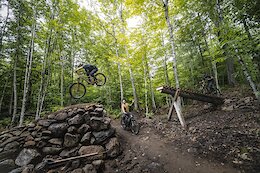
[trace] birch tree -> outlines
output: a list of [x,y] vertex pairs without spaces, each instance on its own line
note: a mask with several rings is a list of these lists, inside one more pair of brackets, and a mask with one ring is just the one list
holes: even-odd
[[[28,50],[27,57],[26,70],[25,75],[24,88],[22,104],[21,114],[20,117],[19,126],[22,126],[24,119],[25,112],[26,106],[27,97],[29,84],[31,72],[32,63],[33,59],[34,45],[35,34],[36,22],[36,9],[34,5],[33,7],[33,18],[31,30],[31,39],[30,44]],[[32,3],[33,5],[35,4],[33,3]]]

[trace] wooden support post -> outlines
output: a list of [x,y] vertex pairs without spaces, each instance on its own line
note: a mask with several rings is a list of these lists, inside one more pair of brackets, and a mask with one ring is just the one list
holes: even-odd
[[173,112],[173,108],[175,108],[178,118],[182,126],[182,127],[186,129],[187,128],[184,118],[182,114],[181,107],[181,100],[179,96],[180,90],[181,89],[177,89],[177,91],[176,91],[174,96],[172,100],[172,104],[169,111],[168,116],[168,120],[172,120],[171,119]]
[[181,109],[181,100],[179,96],[177,99],[177,101],[174,101],[173,104],[175,108],[178,118],[181,124],[184,129],[187,129],[187,126],[184,119]]

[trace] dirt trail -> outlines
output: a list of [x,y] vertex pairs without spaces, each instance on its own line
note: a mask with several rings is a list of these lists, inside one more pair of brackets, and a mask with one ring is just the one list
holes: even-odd
[[138,173],[142,172],[157,173],[218,173],[236,173],[241,172],[229,166],[218,163],[213,163],[203,159],[199,158],[195,158],[187,153],[182,153],[179,151],[165,139],[161,135],[157,134],[152,128],[148,127],[141,127],[141,131],[137,136],[128,131],[124,131],[120,126],[119,121],[113,121],[112,125],[115,127],[124,149],[123,153],[115,162],[111,163],[110,167],[106,172],[117,172]]

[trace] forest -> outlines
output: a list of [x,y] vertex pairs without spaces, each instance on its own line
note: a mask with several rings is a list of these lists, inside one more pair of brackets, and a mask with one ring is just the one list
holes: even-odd
[[[129,102],[134,101],[134,108],[144,112],[147,117],[152,116],[155,110],[170,103],[170,98],[156,91],[156,88],[165,85],[185,89],[189,89],[199,92],[200,82],[205,73],[214,76],[217,88],[222,91],[244,85],[250,88],[252,94],[259,100],[260,62],[259,54],[260,46],[260,32],[259,28],[260,20],[260,1],[250,0],[122,0],[88,0],[84,1],[68,0],[2,0],[0,6],[1,13],[0,36],[0,118],[5,120],[3,125],[22,125],[27,121],[38,119],[46,113],[58,110],[65,106],[77,103],[95,102],[103,104],[109,112],[115,115],[119,113],[121,100],[125,99]],[[95,64],[101,72],[107,76],[107,82],[103,87],[88,86],[86,95],[82,98],[77,100],[70,98],[68,88],[76,79],[75,69],[80,63]]]

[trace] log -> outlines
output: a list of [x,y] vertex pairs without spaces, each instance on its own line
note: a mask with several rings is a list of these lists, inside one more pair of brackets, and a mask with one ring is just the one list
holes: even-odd
[[[200,101],[205,102],[211,103],[215,105],[220,105],[224,103],[224,98],[219,97],[215,96],[211,96],[203,94],[180,90],[179,96],[182,96],[180,97],[191,99]],[[177,90],[171,87],[165,86],[163,86],[156,89],[162,93],[169,94],[173,96],[175,96],[175,94]]]

